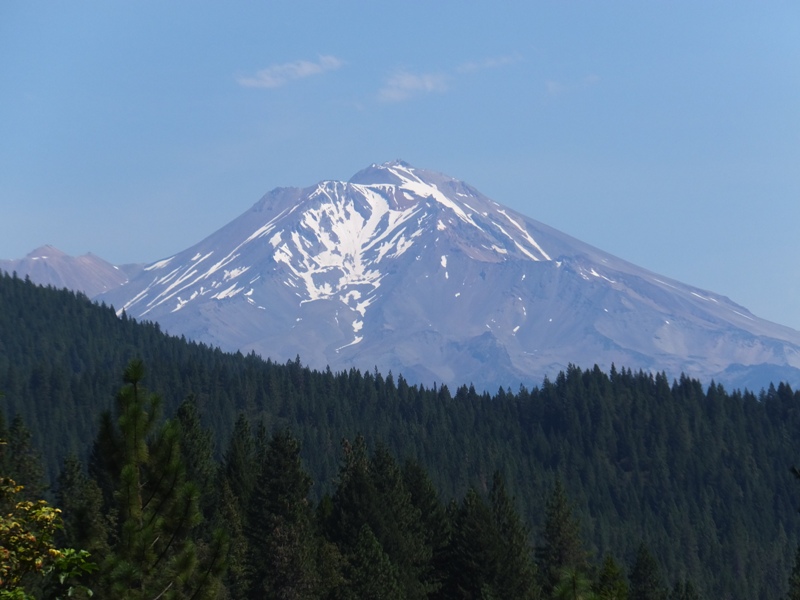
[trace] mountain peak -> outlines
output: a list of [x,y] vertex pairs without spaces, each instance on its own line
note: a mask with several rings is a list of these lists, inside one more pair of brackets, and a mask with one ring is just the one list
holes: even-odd
[[395,159],[381,164],[374,163],[368,167],[356,173],[349,181],[348,183],[364,185],[378,185],[383,184],[400,185],[410,176],[417,177],[415,170],[409,163],[399,159]]
[[340,369],[379,367],[418,382],[471,383],[487,388],[525,383],[573,364],[609,368],[611,364],[726,380],[724,370],[740,363],[750,370],[761,364],[773,365],[800,378],[800,334],[760,320],[722,297],[657,276],[499,204],[463,182],[435,171],[416,168],[399,159],[359,170],[348,182],[328,181],[304,188],[281,188],[268,193],[256,206],[201,242],[151,266],[103,298],[107,303],[123,308],[131,316],[156,320],[168,331],[229,350],[251,351],[280,359],[300,355],[310,366]]
[[46,244],[35,249],[26,255],[26,258],[31,259],[62,258],[68,258],[67,254],[52,245]]

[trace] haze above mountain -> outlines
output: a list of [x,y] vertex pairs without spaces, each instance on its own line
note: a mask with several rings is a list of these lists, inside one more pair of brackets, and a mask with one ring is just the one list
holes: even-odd
[[158,321],[168,332],[230,350],[252,351],[281,362],[298,356],[311,367],[339,370],[353,367],[403,375],[409,382],[455,386],[472,383],[479,389],[538,385],[544,376],[553,376],[568,365],[642,369],[754,389],[779,381],[800,385],[800,332],[756,317],[725,297],[654,274],[498,204],[462,181],[395,161],[363,169],[347,182],[325,181],[307,188],[279,188],[267,194],[247,212],[191,247],[148,266],[118,269],[94,257],[71,259],[50,248],[19,261],[0,261],[0,268],[30,275],[33,281],[78,289],[137,318]]

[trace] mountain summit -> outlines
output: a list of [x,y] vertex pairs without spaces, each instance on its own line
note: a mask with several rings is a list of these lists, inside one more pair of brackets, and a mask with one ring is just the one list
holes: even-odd
[[158,321],[169,332],[231,350],[252,351],[281,362],[299,355],[309,366],[338,370],[353,367],[400,374],[413,383],[458,385],[472,382],[477,388],[531,386],[571,364],[587,367],[621,366],[749,386],[772,379],[800,381],[800,332],[759,319],[726,298],[662,277],[608,254],[501,205],[461,181],[397,161],[366,167],[347,182],[325,181],[309,188],[279,188],[267,194],[244,214],[189,249],[148,266],[135,278],[99,298],[134,317]]

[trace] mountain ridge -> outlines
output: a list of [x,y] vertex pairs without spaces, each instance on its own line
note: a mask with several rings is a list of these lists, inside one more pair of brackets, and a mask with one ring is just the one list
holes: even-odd
[[143,265],[133,264],[116,266],[91,253],[75,257],[69,255],[51,245],[47,244],[36,248],[21,259],[11,260],[0,260],[0,270],[11,273],[15,271],[29,277],[35,283],[46,286],[51,285],[57,288],[65,288],[82,292],[91,298],[126,283],[129,278],[137,274]]

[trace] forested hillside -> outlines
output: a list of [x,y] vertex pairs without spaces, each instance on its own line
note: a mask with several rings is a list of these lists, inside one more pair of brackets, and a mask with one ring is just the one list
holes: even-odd
[[[6,274],[0,278],[0,388],[12,443],[24,448],[24,427],[32,432],[31,444],[43,454],[46,478],[54,488],[67,456],[75,453],[86,465],[100,430],[100,414],[114,409],[123,374],[133,358],[143,360],[146,386],[163,397],[164,413],[172,417],[188,397],[211,434],[213,457],[224,465],[241,433],[231,436],[235,426],[263,431],[262,440],[286,430],[298,442],[303,466],[312,482],[307,495],[322,520],[342,537],[355,534],[341,530],[325,506],[341,492],[347,457],[341,441],[364,439],[365,447],[385,451],[384,462],[413,460],[431,480],[444,506],[453,499],[456,507],[487,506],[499,479],[532,533],[531,542],[541,550],[547,537],[546,516],[561,485],[571,503],[587,553],[585,572],[597,576],[607,554],[628,567],[629,576],[651,551],[669,587],[687,581],[708,598],[775,599],[785,594],[798,540],[800,486],[789,469],[800,462],[800,395],[781,383],[755,393],[725,390],[712,383],[631,372],[621,367],[608,373],[571,367],[551,381],[531,382],[530,388],[478,395],[469,385],[455,390],[409,386],[399,373],[319,372],[304,368],[299,358],[283,362],[230,354],[162,334],[157,325],[136,323],[70,292],[42,288]],[[362,537],[348,538],[351,550],[375,551],[374,541],[365,530]],[[457,509],[452,507],[447,523],[456,523]],[[540,582],[544,557],[539,552]]]

